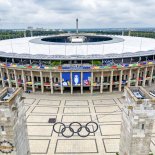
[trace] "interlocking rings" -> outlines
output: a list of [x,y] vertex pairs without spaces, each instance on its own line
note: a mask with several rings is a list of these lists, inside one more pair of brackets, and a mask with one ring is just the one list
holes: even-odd
[[[85,125],[80,124],[82,123],[77,122],[73,122],[68,125],[63,124],[65,123],[59,122],[55,123],[53,127],[53,131],[59,134],[63,134],[61,135],[64,136],[66,138],[70,138],[76,134],[79,136],[85,138],[83,137],[88,137],[91,133],[95,133],[98,129],[98,124],[96,122],[90,121],[92,122],[89,122]],[[69,130],[69,134],[65,134],[68,133]],[[89,127],[92,126],[92,128]],[[78,125],[78,129],[77,127]]]
[[14,151],[14,148],[13,144],[8,141],[7,141],[3,140],[5,141],[0,142],[0,152],[4,154],[9,154]]

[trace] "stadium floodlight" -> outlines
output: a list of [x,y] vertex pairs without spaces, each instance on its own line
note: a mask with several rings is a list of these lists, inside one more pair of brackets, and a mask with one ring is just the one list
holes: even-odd
[[78,35],[78,17],[76,20],[76,32]]

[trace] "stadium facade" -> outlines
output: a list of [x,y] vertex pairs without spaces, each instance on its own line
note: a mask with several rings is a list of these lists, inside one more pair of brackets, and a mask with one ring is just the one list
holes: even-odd
[[[60,93],[62,94],[67,92],[72,94],[76,92],[83,94],[84,93],[90,93],[92,94],[98,92],[103,93],[107,91],[111,92],[116,91],[122,91],[126,85],[129,86],[142,86],[151,85],[155,78],[155,63],[154,59],[155,51],[155,39],[126,36],[104,36],[91,34],[69,35],[63,35],[48,37],[39,37],[15,39],[0,41],[0,72],[1,76],[0,81],[2,86],[17,87],[23,87],[25,91],[40,92]],[[60,65],[54,66],[48,65],[50,62],[59,61]],[[99,61],[102,63],[97,65],[92,62]]]

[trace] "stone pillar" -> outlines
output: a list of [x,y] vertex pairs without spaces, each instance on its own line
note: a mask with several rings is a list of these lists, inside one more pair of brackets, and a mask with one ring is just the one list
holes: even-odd
[[71,94],[73,94],[73,85],[72,74],[72,70],[70,73],[71,85]]
[[42,71],[40,71],[40,75],[41,83],[41,92],[44,93],[44,87],[43,76]]
[[83,72],[81,72],[81,94],[83,94]]
[[9,87],[12,87],[10,76],[8,68],[6,68],[6,72],[7,74]]
[[32,90],[34,94],[35,90],[34,79],[33,71],[31,71],[31,76],[32,86]]
[[138,86],[139,78],[140,68],[138,68],[137,71],[136,84],[135,86],[137,87]]
[[113,70],[111,71],[110,82],[110,87],[109,91],[112,92],[113,90],[112,91],[113,83]]
[[2,68],[0,68],[1,75],[2,81],[2,86],[5,87],[4,77],[4,73]]
[[127,86],[130,87],[131,79],[132,73],[132,69],[130,69],[129,72],[128,78],[128,82]]
[[94,87],[93,80],[93,70],[91,73],[91,94],[93,94],[93,85]]
[[63,94],[63,90],[62,79],[62,72],[60,72],[60,84],[61,90],[61,94]]
[[145,87],[146,80],[147,72],[147,67],[146,66],[144,73],[144,75],[143,78],[144,76],[142,86]]
[[52,72],[50,72],[50,82],[51,90],[51,94],[53,94],[53,83],[52,76]]
[[18,80],[16,70],[14,68],[14,74],[16,86],[17,89],[18,87]]
[[103,93],[103,71],[101,71],[101,82],[100,89],[100,93]]
[[[155,110],[153,105],[155,102],[151,98],[146,100],[147,99],[137,99],[133,93],[134,88],[136,87],[128,87],[130,88],[125,87],[124,94],[125,100],[124,98],[122,113],[121,133],[120,137],[119,154],[120,155],[149,155],[150,149],[152,130],[153,132],[153,127],[155,115]],[[146,90],[145,90],[141,87],[137,87],[144,95],[148,94]]]
[[[6,154],[15,155],[30,155],[30,151],[28,137],[27,130],[26,117],[24,105],[24,102],[22,98],[22,89],[20,88],[13,92],[12,92],[11,96],[8,96],[8,100],[6,101],[2,101],[1,100],[2,104],[0,104],[0,124],[1,128],[0,139],[0,144],[1,150],[0,154],[3,155],[3,154],[8,155]],[[4,93],[7,93],[7,91],[12,91],[15,89],[11,89],[5,88],[0,92],[0,97],[3,98]]]
[[31,76],[28,75],[27,77],[29,82],[30,80],[31,82]]
[[150,76],[149,85],[150,86],[151,86],[153,77],[154,67],[153,65],[152,67]]
[[26,82],[25,77],[24,70],[22,70],[22,77],[24,89],[25,92],[27,88],[26,87]]
[[122,89],[122,80],[123,70],[120,71],[119,86],[119,90],[121,93]]

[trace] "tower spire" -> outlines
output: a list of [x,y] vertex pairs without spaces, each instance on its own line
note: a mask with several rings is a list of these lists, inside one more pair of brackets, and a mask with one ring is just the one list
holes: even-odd
[[78,17],[76,20],[76,32],[78,35]]

